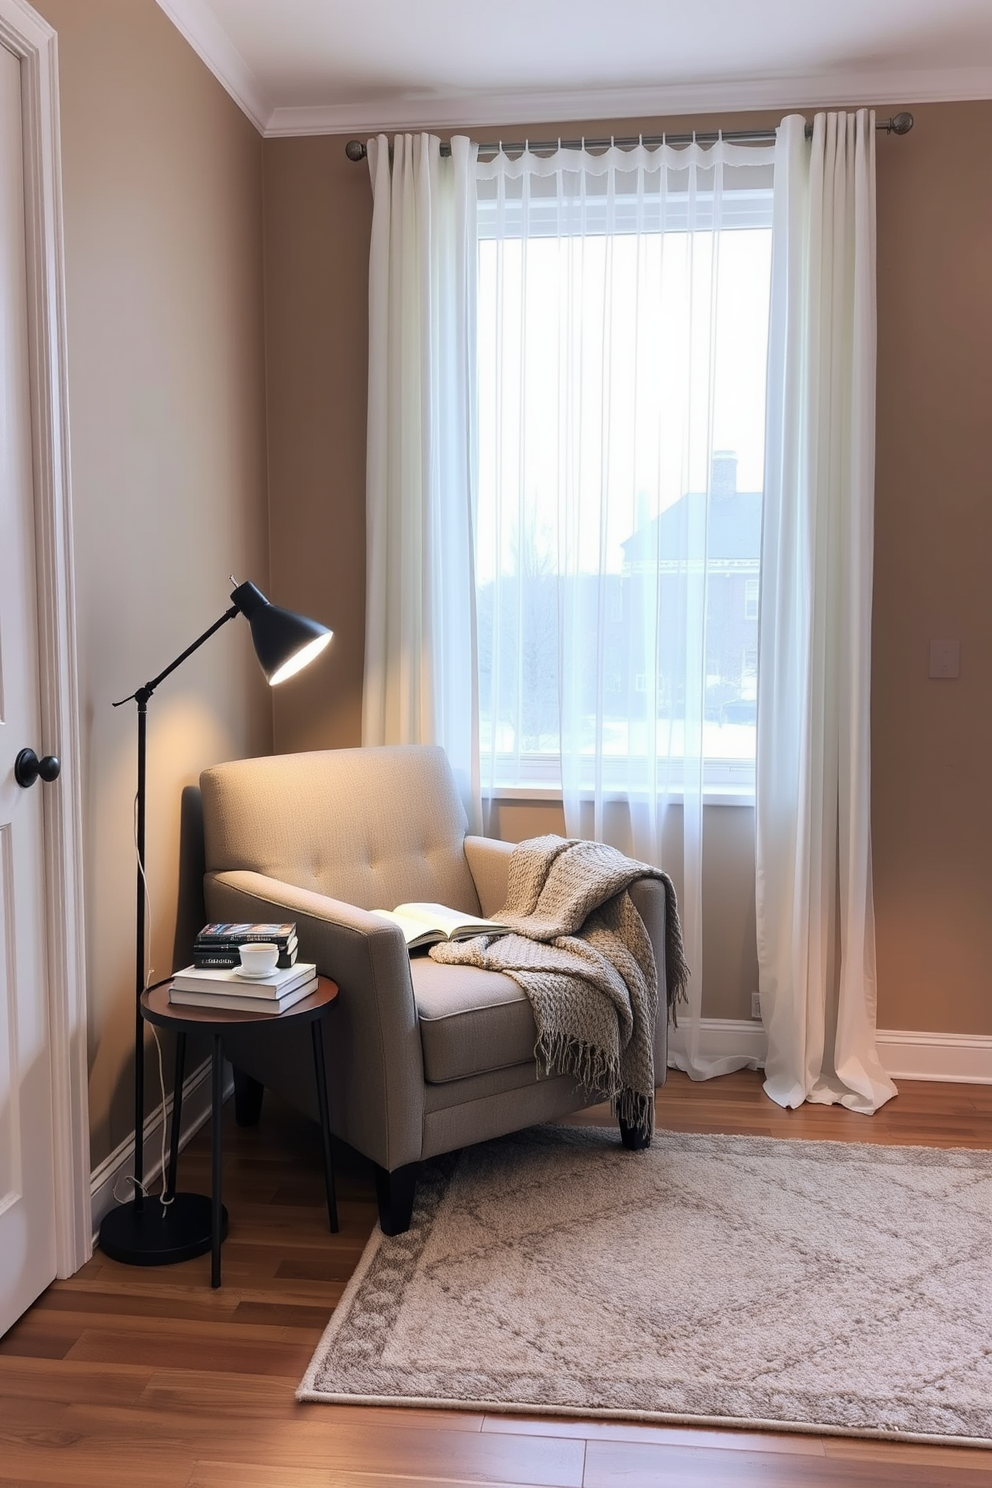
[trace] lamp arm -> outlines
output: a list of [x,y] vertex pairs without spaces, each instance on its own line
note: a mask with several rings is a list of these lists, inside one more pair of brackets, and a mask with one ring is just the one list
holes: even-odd
[[232,605],[228,610],[176,658],[156,677],[119,702],[112,703],[114,707],[122,706],[126,702],[143,697],[146,703],[157,686],[212,636],[215,632],[241,612],[239,605]]
[[148,702],[156,687],[220,628],[242,611],[235,603],[156,677],[113,706],[118,707],[133,699],[137,706],[137,785],[135,801],[135,847],[137,863],[136,886],[135,998],[134,1147],[133,1171],[136,1184],[134,1207],[137,1214],[143,1211],[145,1198],[143,1186],[144,1170],[143,1149],[144,1097],[144,1031],[140,1001],[146,979],[145,956],[145,913],[147,897],[144,874],[146,810],[146,731]]

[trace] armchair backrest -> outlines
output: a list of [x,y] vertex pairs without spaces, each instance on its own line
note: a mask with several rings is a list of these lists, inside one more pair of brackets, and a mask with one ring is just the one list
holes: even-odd
[[206,873],[251,870],[365,908],[389,908],[406,901],[438,901],[469,912],[479,912],[478,898],[463,850],[467,821],[444,750],[434,746],[382,746],[279,755],[230,762],[210,768],[201,775]]

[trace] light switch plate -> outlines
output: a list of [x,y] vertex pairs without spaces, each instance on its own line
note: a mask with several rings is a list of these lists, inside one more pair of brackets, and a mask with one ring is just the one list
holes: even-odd
[[960,660],[960,642],[956,640],[937,641],[939,640],[930,640],[930,651],[929,678],[954,679],[959,678]]

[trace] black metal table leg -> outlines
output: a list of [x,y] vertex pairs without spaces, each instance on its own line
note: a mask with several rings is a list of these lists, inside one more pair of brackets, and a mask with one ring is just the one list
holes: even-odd
[[174,1195],[176,1191],[177,1169],[181,1127],[185,1057],[187,1036],[184,1031],[176,1034],[173,1108],[172,1111],[170,1141],[170,1152],[165,1191],[167,1197]]
[[[169,1205],[146,1205],[140,1192],[135,1201],[110,1212],[101,1226],[100,1241],[107,1254],[129,1264],[168,1264],[211,1252],[211,1287],[221,1286],[221,1249],[228,1230],[228,1215],[223,1203],[222,1146],[225,1061],[223,1039],[234,1027],[257,1026],[269,1038],[275,1026],[305,1021],[311,1024],[315,1035],[313,1044],[324,1159],[329,1220],[332,1231],[338,1230],[323,1042],[316,1025],[337,1002],[339,988],[330,978],[320,977],[311,993],[289,1009],[275,1015],[222,1007],[186,1006],[172,1003],[173,988],[163,981],[141,992],[140,1017],[156,1026],[170,1029],[177,1035],[175,1083],[170,1155],[164,1181],[167,1193],[176,1195]],[[187,1033],[211,1036],[211,1145],[212,1195],[175,1194],[183,1104],[182,1093]]]
[[318,1103],[322,1138],[325,1178],[325,1186],[330,1229],[334,1234],[339,1231],[329,1119],[326,1071],[321,1024],[320,1020],[314,1020],[311,1025]]
[[211,1287],[218,1288],[221,1284],[221,1250],[223,1222],[222,1187],[222,1125],[223,1103],[223,1056],[221,1034],[215,1032],[213,1036],[212,1063],[212,1170]]

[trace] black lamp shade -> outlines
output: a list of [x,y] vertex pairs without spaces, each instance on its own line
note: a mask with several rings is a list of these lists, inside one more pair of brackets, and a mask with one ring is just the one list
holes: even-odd
[[231,595],[232,601],[249,622],[256,656],[270,684],[277,685],[309,663],[330,642],[333,632],[320,623],[270,603],[254,584],[246,582],[238,586]]

